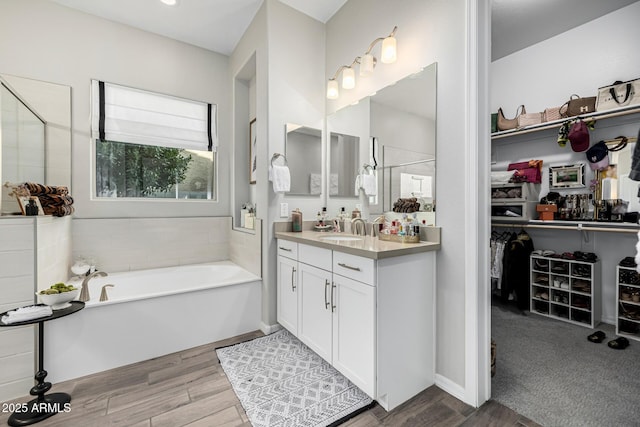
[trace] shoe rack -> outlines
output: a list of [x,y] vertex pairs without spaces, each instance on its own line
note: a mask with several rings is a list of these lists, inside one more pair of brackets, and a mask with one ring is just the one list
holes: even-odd
[[[600,288],[601,284],[601,273],[599,260],[592,262],[581,261],[570,259],[547,257],[539,255],[530,255],[530,296],[531,300],[530,311],[536,314],[586,327],[593,328],[600,322],[601,314]],[[640,313],[640,304],[638,306]]]
[[625,267],[618,265],[616,271],[616,276],[617,300],[618,302],[616,310],[616,334],[640,341],[640,276],[634,267]]

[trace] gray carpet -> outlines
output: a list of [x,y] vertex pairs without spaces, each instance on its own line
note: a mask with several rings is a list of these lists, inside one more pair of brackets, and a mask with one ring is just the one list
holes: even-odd
[[243,406],[253,427],[322,427],[338,425],[360,411],[369,407],[372,399],[285,329],[272,334],[228,347],[216,349],[219,360],[235,392]]
[[[492,336],[497,344],[497,372],[492,381],[492,398],[538,423],[546,427],[565,426],[620,426],[640,426],[640,342],[631,339],[629,347],[623,350],[610,349],[606,343],[616,337],[614,326],[601,325],[594,330],[528,313],[524,315],[504,306],[494,305],[492,309]],[[602,330],[608,337],[600,344],[589,342],[586,337],[596,330]]]

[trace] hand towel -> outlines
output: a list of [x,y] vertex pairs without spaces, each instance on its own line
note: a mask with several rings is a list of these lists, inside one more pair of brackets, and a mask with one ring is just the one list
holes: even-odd
[[290,172],[288,166],[272,165],[271,168],[271,173],[273,188],[274,192],[278,193],[289,192],[290,190]]
[[329,195],[337,195],[339,190],[339,175],[334,173],[335,174],[330,174],[330,176]]
[[321,174],[310,173],[310,194],[315,195],[320,194],[321,192]]
[[50,306],[31,305],[33,306],[28,306],[19,308],[15,310],[9,311],[6,315],[1,318],[2,322],[6,325],[30,320],[44,317],[51,316],[53,312]]
[[364,191],[366,196],[376,196],[377,192],[377,180],[375,174],[363,174],[361,179],[362,187]]

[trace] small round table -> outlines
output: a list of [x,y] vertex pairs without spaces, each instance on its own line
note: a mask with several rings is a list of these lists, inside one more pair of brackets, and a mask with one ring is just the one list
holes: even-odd
[[[30,425],[39,422],[56,414],[62,411],[69,410],[69,404],[71,400],[71,396],[66,393],[58,393],[44,394],[52,388],[51,382],[44,382],[48,372],[43,368],[44,348],[44,322],[69,315],[81,310],[85,306],[84,302],[72,301],[70,306],[53,311],[52,315],[21,322],[6,324],[0,321],[0,327],[5,327],[20,326],[38,323],[38,355],[39,369],[34,378],[39,382],[31,388],[30,394],[36,398],[21,406],[19,411],[15,411],[8,419],[8,425],[13,427]],[[8,312],[0,313],[0,319],[7,313]]]

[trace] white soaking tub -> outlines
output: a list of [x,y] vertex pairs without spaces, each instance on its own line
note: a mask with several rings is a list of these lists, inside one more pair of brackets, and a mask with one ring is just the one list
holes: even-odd
[[[48,373],[47,381],[58,382],[153,358],[259,329],[261,318],[261,278],[228,261],[127,272],[110,273],[107,277],[95,277],[89,282],[90,298],[83,311],[45,323],[44,366]],[[99,301],[101,288],[106,284],[114,284],[107,291],[109,299],[103,303]]]

